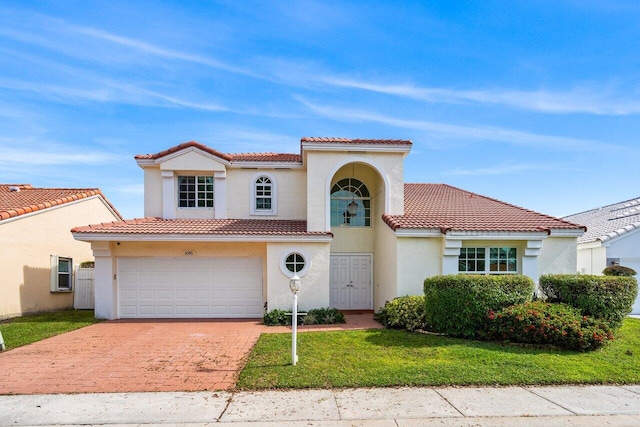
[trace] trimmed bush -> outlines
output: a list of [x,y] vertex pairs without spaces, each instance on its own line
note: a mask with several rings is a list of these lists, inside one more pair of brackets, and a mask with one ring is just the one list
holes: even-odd
[[302,319],[302,323],[305,325],[328,324],[342,324],[346,322],[343,312],[342,314],[338,309],[334,308],[318,308],[314,309],[308,310],[306,315]]
[[381,308],[379,312],[374,315],[374,319],[386,327],[392,329],[397,329],[413,331],[419,329],[425,329],[426,325],[425,310],[425,300],[424,296],[402,296],[394,299],[388,302]]
[[636,271],[631,268],[619,265],[610,265],[604,269],[602,273],[606,276],[622,276],[629,277],[637,275]]
[[[298,325],[332,324],[337,324],[346,323],[345,317],[338,309],[332,308],[321,308],[308,310],[306,315],[302,314],[298,314]],[[267,326],[286,326],[292,324],[292,315],[290,311],[275,309],[270,311],[263,316],[263,323]]]
[[579,309],[563,303],[551,303],[540,301],[535,301],[509,307],[497,312],[490,311],[487,319],[486,338],[496,340],[507,340],[513,342],[543,345],[551,345],[566,349],[581,351],[594,350],[614,339],[613,331],[607,323],[581,314]]
[[426,279],[424,283],[425,301],[425,320],[434,331],[460,337],[471,338],[476,336],[483,327],[487,313],[491,310],[496,311],[508,306],[531,301],[534,289],[534,283],[529,277],[521,275],[469,275],[462,274],[458,275],[435,276]]
[[542,275],[539,281],[540,287],[549,302],[565,303],[581,310],[584,315],[606,320],[614,330],[619,327],[623,319],[630,312],[638,292],[638,285],[635,277],[581,275]]
[[263,323],[268,326],[288,325],[292,325],[292,316],[287,314],[286,310],[275,309],[264,314],[263,319]]

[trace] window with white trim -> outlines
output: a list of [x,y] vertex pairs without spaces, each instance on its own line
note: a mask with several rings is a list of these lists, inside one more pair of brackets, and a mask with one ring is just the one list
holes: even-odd
[[214,179],[212,175],[210,176],[178,176],[178,206],[182,208],[214,208]]
[[331,210],[331,226],[369,227],[371,224],[371,201],[370,194],[365,184],[354,178],[346,178],[339,181],[332,187],[330,196]]
[[56,255],[51,255],[51,292],[70,292],[73,288],[73,262],[72,258],[64,257],[60,257]]
[[471,247],[464,247],[460,249],[459,262],[459,272],[463,273],[480,274],[514,274],[518,272],[517,253],[517,249],[512,247],[479,247],[475,248]]
[[255,211],[265,211],[272,212],[272,195],[273,197],[272,188],[273,190],[272,182],[270,178],[265,176],[260,176],[255,183],[255,190],[254,194],[255,198]]
[[281,253],[279,260],[279,266],[281,271],[285,276],[290,277],[296,275],[300,277],[305,277],[311,266],[311,259],[309,254],[307,254],[305,250],[301,248],[289,248]]

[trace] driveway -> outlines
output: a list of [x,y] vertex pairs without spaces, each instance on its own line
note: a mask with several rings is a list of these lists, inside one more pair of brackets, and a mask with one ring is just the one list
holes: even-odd
[[[155,320],[128,320],[106,321],[5,352],[0,354],[0,394],[80,393],[229,390],[235,387],[237,376],[261,332],[290,332],[290,327],[265,327],[260,320]],[[347,315],[347,324],[301,327],[300,331],[381,328],[370,313]]]
[[41,341],[0,354],[0,394],[74,393],[101,392],[178,391],[224,390],[234,387],[236,376],[264,327],[259,320],[217,321],[175,320],[129,321],[120,320],[103,322]]

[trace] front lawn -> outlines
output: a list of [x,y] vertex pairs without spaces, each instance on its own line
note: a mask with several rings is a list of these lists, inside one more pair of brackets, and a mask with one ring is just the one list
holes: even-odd
[[21,346],[89,325],[99,322],[101,320],[94,318],[94,310],[65,310],[63,311],[51,312],[28,315],[0,322],[0,331],[4,339],[7,350],[13,348]]
[[400,386],[565,384],[640,383],[640,319],[625,319],[615,341],[601,350],[583,353],[451,338],[440,336],[384,329],[380,330],[333,332],[307,332],[298,334],[298,349],[299,361],[295,367],[291,365],[291,334],[262,334],[239,378],[238,389]]

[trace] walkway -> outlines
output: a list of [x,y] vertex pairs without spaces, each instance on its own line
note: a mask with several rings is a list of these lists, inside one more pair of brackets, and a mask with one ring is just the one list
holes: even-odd
[[60,395],[32,395],[0,396],[0,425],[22,426],[49,425],[94,425],[103,424],[140,425],[171,424],[207,425],[231,423],[253,427],[268,426],[347,426],[402,427],[430,425],[455,426],[640,426],[640,386],[572,386],[566,387],[447,388],[401,388],[240,392],[146,393]]

